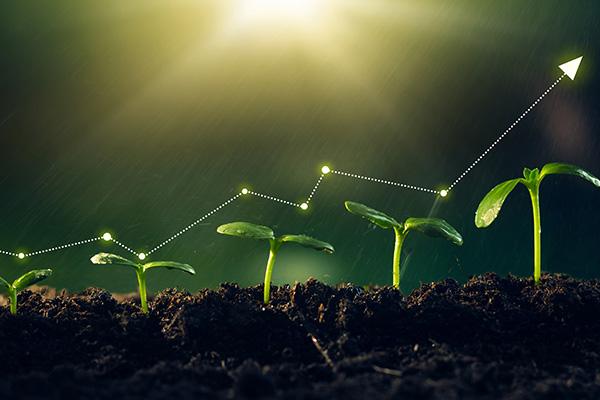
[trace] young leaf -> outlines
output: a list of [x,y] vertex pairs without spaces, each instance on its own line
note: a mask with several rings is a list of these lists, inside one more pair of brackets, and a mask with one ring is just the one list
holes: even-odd
[[577,176],[582,178],[590,182],[596,186],[600,188],[600,179],[599,179],[590,173],[576,166],[568,164],[562,163],[549,163],[544,166],[541,171],[540,178],[542,178],[547,175],[554,174],[564,174]]
[[538,168],[531,169],[527,168],[524,168],[523,173],[524,179],[525,179],[531,182],[534,182],[538,180],[540,172]]
[[358,203],[350,201],[346,201],[345,206],[348,211],[356,215],[358,215],[368,220],[372,223],[384,229],[387,229],[397,227],[399,228],[403,226],[393,218],[380,211],[371,208],[365,205]]
[[140,265],[123,257],[114,254],[106,253],[100,253],[95,255],[91,258],[91,262],[94,264],[106,265],[110,264],[119,265],[129,266],[138,269],[140,268]]
[[2,286],[6,288],[7,289],[9,289],[11,286],[11,284],[1,277],[0,278],[0,286]]
[[23,275],[19,278],[14,281],[12,285],[17,292],[22,290],[26,288],[47,278],[52,275],[52,269],[41,269],[39,270],[33,270]]
[[326,242],[304,235],[284,235],[280,237],[280,242],[291,242],[299,244],[305,247],[312,248],[316,250],[325,252],[331,254],[335,253],[334,247],[330,244]]
[[143,265],[143,270],[145,271],[152,268],[166,268],[170,270],[174,269],[186,272],[192,275],[195,275],[195,271],[193,267],[187,264],[180,263],[169,261],[157,261],[155,262],[151,262]]
[[519,178],[503,182],[493,188],[483,199],[480,203],[476,212],[475,219],[475,223],[478,228],[483,228],[487,227],[495,220],[499,213],[503,204],[507,197],[519,182],[523,183],[523,179]]
[[438,237],[446,239],[459,246],[463,244],[463,239],[459,232],[443,219],[433,218],[408,218],[404,223],[404,227],[405,231],[412,230],[416,230],[432,237]]
[[250,223],[246,222],[233,222],[226,224],[222,225],[217,228],[217,232],[222,234],[241,237],[247,238],[258,239],[274,239],[274,233],[272,229],[268,227],[260,225]]

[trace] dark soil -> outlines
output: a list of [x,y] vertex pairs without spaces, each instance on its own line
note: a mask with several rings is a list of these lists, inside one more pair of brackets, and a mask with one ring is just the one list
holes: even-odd
[[175,290],[165,290],[152,299],[150,316],[142,315],[133,300],[116,301],[107,291],[92,288],[78,295],[63,294],[52,296],[26,291],[20,295],[20,314],[12,317],[5,306],[0,309],[0,399],[196,399],[200,398],[407,399],[600,399],[600,281],[578,281],[563,275],[545,275],[537,288],[530,280],[489,274],[469,280],[464,286],[450,280],[424,285],[406,297],[388,288],[368,290],[352,286],[329,287],[316,281],[273,289],[273,304],[263,307],[261,287],[243,289],[229,284],[193,295]]

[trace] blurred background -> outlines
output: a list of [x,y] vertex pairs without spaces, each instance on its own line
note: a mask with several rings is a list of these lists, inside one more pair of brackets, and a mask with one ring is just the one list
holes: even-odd
[[[489,229],[477,230],[473,222],[475,209],[484,194],[499,181],[519,176],[524,166],[535,167],[554,160],[575,163],[600,176],[600,2],[530,1],[267,0],[77,1],[5,2],[0,6],[0,250],[29,252],[101,235],[106,230],[137,251],[147,251],[246,187],[297,202],[304,201],[319,175],[321,166],[432,188],[446,187],[562,73],[556,66],[581,55],[585,56],[575,82],[566,78],[445,198],[328,174],[307,212],[251,196],[240,199],[152,255],[153,260],[165,259],[191,263],[197,270],[197,276],[156,270],[149,279],[150,290],[176,286],[196,290],[230,280],[248,286],[262,282],[268,244],[215,234],[218,224],[243,219],[271,226],[279,233],[305,233],[333,243],[337,251],[333,257],[293,246],[282,249],[273,275],[276,284],[304,281],[310,276],[329,283],[390,284],[393,233],[375,228],[344,210],[343,200],[360,201],[399,218],[431,215],[448,219],[466,238],[463,248],[413,233],[405,243],[404,291],[424,282],[451,277],[461,280],[486,271],[527,275],[532,274],[532,229],[530,203],[525,189],[520,186],[508,200],[498,220]],[[584,278],[600,277],[599,224],[600,190],[575,177],[547,178],[542,187],[543,269]],[[92,266],[88,259],[98,250],[131,256],[111,244],[96,243],[22,260],[0,255],[0,275],[11,280],[31,267],[55,267],[49,285],[76,291],[94,285],[121,292],[135,289],[135,276],[128,268]]]

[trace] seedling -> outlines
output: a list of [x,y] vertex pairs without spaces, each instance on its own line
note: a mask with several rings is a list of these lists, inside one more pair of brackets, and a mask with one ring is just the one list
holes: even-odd
[[14,281],[12,284],[0,277],[0,286],[6,287],[9,297],[11,314],[15,315],[17,312],[17,294],[28,287],[37,283],[47,278],[52,275],[52,269],[41,269],[39,270],[33,270],[26,273]]
[[410,231],[418,231],[432,237],[440,237],[448,240],[457,245],[462,245],[463,241],[462,236],[449,224],[445,220],[436,218],[408,218],[402,223],[384,213],[359,203],[346,201],[345,206],[348,211],[356,215],[361,216],[380,228],[387,229],[393,228],[395,235],[395,242],[393,260],[393,287],[399,290],[400,284],[400,262],[402,246],[406,237]]
[[497,217],[505,200],[518,183],[522,183],[528,190],[531,199],[533,215],[534,259],[534,283],[539,283],[541,272],[541,220],[540,215],[539,192],[540,185],[542,181],[547,175],[558,174],[574,175],[582,178],[590,182],[600,188],[600,180],[588,172],[576,166],[562,163],[551,163],[543,166],[541,171],[536,168],[532,170],[527,168],[523,169],[523,178],[517,178],[503,182],[494,187],[483,199],[480,203],[476,212],[475,219],[475,225],[479,228],[487,228]]
[[170,261],[156,261],[143,264],[132,261],[117,255],[106,253],[98,253],[90,259],[93,264],[105,265],[109,264],[126,266],[134,268],[137,278],[142,311],[146,314],[148,313],[146,281],[146,273],[149,269],[158,268],[162,268],[179,270],[194,275],[195,271],[193,267],[189,265]]
[[302,246],[331,254],[335,252],[332,245],[305,235],[295,235],[289,234],[276,237],[272,229],[268,227],[245,222],[234,222],[219,226],[216,232],[226,235],[262,240],[268,240],[270,245],[270,250],[265,272],[264,285],[264,303],[268,304],[270,300],[270,287],[273,268],[279,250],[282,245],[286,243],[296,243]]

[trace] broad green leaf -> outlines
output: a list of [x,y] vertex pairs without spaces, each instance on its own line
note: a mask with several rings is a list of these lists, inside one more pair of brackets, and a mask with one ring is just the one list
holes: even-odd
[[143,269],[146,270],[153,268],[166,268],[171,270],[174,269],[186,272],[192,275],[195,275],[195,271],[193,267],[187,264],[180,263],[169,261],[157,261],[153,262],[147,263],[143,265]]
[[26,273],[19,278],[14,281],[12,285],[16,291],[20,291],[49,277],[53,274],[51,269],[41,269],[39,270],[33,270]]
[[380,211],[371,208],[365,205],[358,203],[350,201],[346,201],[345,206],[348,211],[356,215],[358,215],[368,220],[372,223],[384,229],[387,229],[396,227],[400,228],[403,226],[393,218]]
[[94,264],[106,265],[110,264],[119,265],[129,266],[138,269],[140,268],[140,264],[134,262],[123,257],[114,254],[106,253],[100,253],[95,255],[91,258],[91,262]]
[[304,235],[283,235],[278,239],[282,242],[289,242],[296,243],[305,247],[312,248],[316,250],[325,252],[331,254],[335,251],[334,247],[330,244],[326,242]]
[[582,178],[590,182],[596,186],[596,187],[600,187],[600,179],[599,179],[590,173],[576,166],[568,164],[562,163],[549,163],[543,167],[541,172],[540,179],[547,175],[554,174],[564,174],[577,176]]
[[476,212],[475,219],[475,225],[479,228],[483,228],[487,227],[495,220],[499,213],[503,204],[507,197],[519,182],[524,183],[524,180],[519,178],[503,182],[493,188],[483,199],[480,203]]
[[405,231],[414,230],[421,232],[432,237],[438,237],[446,239],[459,246],[463,244],[463,239],[459,232],[447,222],[445,220],[437,218],[408,218],[404,223],[404,227]]
[[274,239],[274,233],[272,229],[268,227],[251,223],[245,222],[234,222],[222,225],[217,228],[217,232],[222,234],[241,237],[245,238],[260,239]]
[[7,289],[9,289],[11,286],[11,284],[7,281],[1,277],[0,278],[0,286],[2,286],[6,288]]

